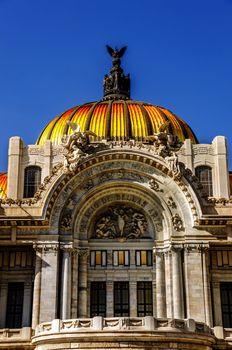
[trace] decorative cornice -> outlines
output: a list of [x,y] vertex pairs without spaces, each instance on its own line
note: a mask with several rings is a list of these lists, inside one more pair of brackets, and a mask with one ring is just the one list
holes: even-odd
[[224,206],[229,205],[227,204],[232,204],[232,196],[229,198],[225,198],[221,197],[221,198],[210,197],[208,198],[208,202],[214,204],[220,204]]

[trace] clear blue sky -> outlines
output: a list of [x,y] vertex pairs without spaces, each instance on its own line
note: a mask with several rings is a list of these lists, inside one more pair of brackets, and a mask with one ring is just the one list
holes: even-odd
[[168,108],[187,122],[192,127],[201,143],[210,143],[216,135],[225,135],[228,139],[230,154],[230,168],[232,168],[232,39],[232,0],[84,0],[0,0],[0,114],[1,124],[0,147],[0,170],[7,170],[7,157],[8,139],[12,136],[21,136],[26,144],[33,144],[47,122],[65,110],[81,103],[102,99],[102,82],[104,74],[108,72],[111,66],[111,60],[105,49],[105,44],[119,47],[127,45],[128,49],[123,60],[124,71],[131,74],[132,82],[132,98],[153,103]]

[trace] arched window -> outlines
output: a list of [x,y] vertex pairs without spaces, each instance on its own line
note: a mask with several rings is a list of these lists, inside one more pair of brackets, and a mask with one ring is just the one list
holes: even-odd
[[199,166],[195,169],[195,173],[203,187],[204,192],[210,197],[213,196],[212,176],[212,171],[211,167],[207,166]]
[[30,166],[25,169],[24,180],[24,198],[29,198],[33,197],[39,186],[41,182],[41,168],[37,166]]

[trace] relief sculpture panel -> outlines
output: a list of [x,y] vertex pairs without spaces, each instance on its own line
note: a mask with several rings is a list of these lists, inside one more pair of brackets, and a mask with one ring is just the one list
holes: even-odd
[[107,208],[109,209],[99,216],[95,222],[92,238],[100,238],[98,239],[107,238],[111,239],[118,238],[125,238],[127,239],[140,238],[146,234],[148,224],[145,215],[139,211],[127,206],[117,205]]

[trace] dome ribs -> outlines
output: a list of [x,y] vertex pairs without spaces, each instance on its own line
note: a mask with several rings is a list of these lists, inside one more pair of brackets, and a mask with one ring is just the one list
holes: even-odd
[[146,141],[147,136],[158,132],[161,125],[167,121],[170,121],[170,132],[176,134],[182,142],[187,138],[191,139],[193,143],[198,143],[197,139],[194,133],[187,123],[167,109],[144,102],[140,101],[126,100],[106,100],[98,102],[92,102],[77,106],[66,111],[54,119],[45,127],[36,143],[38,145],[43,145],[46,140],[49,139],[56,144],[61,143],[61,139],[64,134],[70,134],[72,131],[65,122],[68,120],[80,125],[82,131],[89,130],[95,132],[98,136],[95,141],[103,138],[109,140],[116,141],[133,139],[139,141]]
[[[67,119],[70,121],[72,121],[72,119],[78,111],[79,110],[84,107],[82,106],[84,105],[80,105],[78,106],[77,106],[71,114],[69,118]],[[67,134],[68,133],[68,129],[70,128],[68,124],[66,123],[64,130],[64,134]]]
[[105,132],[105,136],[107,140],[110,140],[111,136],[111,115],[112,105],[113,101],[110,101],[108,104],[106,115],[106,119],[105,124],[106,122]]
[[50,123],[45,126],[42,132],[36,142],[37,146],[38,145],[42,144],[43,145],[45,141],[50,139],[50,136],[52,129],[54,126],[59,117],[60,116],[58,116],[54,118]]
[[107,103],[100,103],[96,105],[92,114],[91,123],[90,121],[89,130],[90,130],[94,132],[98,135],[98,139],[100,139],[100,137],[105,137],[106,120],[107,106],[108,108]]
[[5,172],[1,172],[0,175],[0,199],[3,199],[7,197],[7,173]]
[[153,129],[151,134],[159,132],[158,131],[160,126],[167,121],[169,121],[169,120],[165,114],[157,107],[152,105],[144,105],[144,107],[148,113],[149,116],[153,127]]
[[132,139],[132,127],[130,119],[128,107],[128,103],[125,102],[127,101],[123,101],[124,119],[125,117],[126,125],[127,135],[125,135],[128,139]]
[[[89,111],[87,118],[86,117],[85,127],[84,129],[86,130],[90,130],[90,126],[92,117],[94,110],[98,103],[99,102],[94,102],[92,106]],[[95,131],[93,130],[92,130],[93,132]]]
[[147,135],[143,135],[143,137],[148,136],[153,134],[151,133],[153,133],[151,120],[148,113],[144,107],[143,103],[141,102],[140,101],[139,105],[143,114],[145,119],[146,119],[147,133]]
[[70,113],[72,113],[75,108],[73,108],[66,111],[60,116],[56,122],[56,125],[54,125],[49,136],[49,139],[55,143],[57,143],[57,141],[61,139],[64,134],[64,130],[66,125],[66,120],[68,120]]

